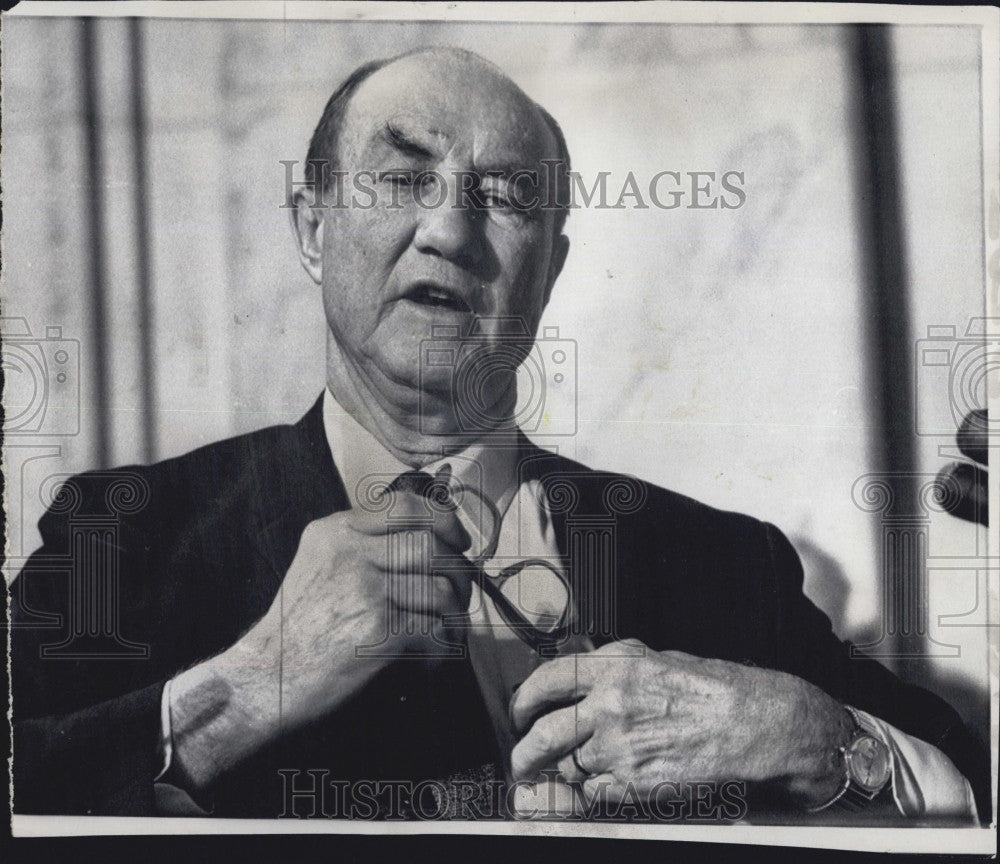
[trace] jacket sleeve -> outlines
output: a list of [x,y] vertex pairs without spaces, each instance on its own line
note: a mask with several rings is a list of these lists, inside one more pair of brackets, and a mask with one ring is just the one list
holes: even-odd
[[991,809],[989,759],[985,746],[965,725],[956,711],[942,699],[929,691],[903,681],[876,660],[852,655],[852,646],[834,635],[830,619],[803,594],[803,571],[798,555],[783,534],[772,525],[765,525],[766,542],[773,569],[777,608],[775,643],[775,665],[779,668],[813,683],[840,701],[878,717],[900,730],[940,749],[969,781],[975,796],[980,819],[989,821]]
[[107,503],[122,493],[122,475],[109,472],[103,480],[83,475],[67,480],[39,524],[44,545],[32,555],[10,587],[14,813],[150,815],[154,813],[153,779],[159,770],[160,699],[166,678],[151,657],[145,622],[125,611],[149,588],[142,585],[142,543],[138,522],[119,510],[109,515]]

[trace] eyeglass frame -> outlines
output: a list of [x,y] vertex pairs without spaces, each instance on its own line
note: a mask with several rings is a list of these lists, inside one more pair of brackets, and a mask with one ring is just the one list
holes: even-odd
[[[569,635],[569,618],[573,601],[573,593],[568,579],[547,559],[531,557],[520,560],[502,570],[494,577],[485,572],[484,563],[493,558],[498,547],[502,524],[502,517],[497,506],[484,494],[452,477],[448,482],[434,478],[422,497],[430,504],[440,508],[442,512],[455,512],[458,508],[457,497],[469,492],[490,510],[493,527],[490,541],[475,559],[462,558],[477,571],[479,586],[491,600],[504,621],[523,642],[540,654],[549,653]],[[563,622],[551,631],[543,632],[529,621],[503,594],[500,585],[529,567],[542,567],[553,573],[566,589],[567,599],[566,607],[560,617]]]

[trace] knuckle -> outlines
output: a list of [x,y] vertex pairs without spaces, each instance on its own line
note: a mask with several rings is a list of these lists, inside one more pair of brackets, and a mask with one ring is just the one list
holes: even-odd
[[534,749],[539,750],[546,750],[549,745],[550,732],[544,717],[536,719],[524,740],[525,742],[529,742]]
[[589,768],[599,765],[607,765],[612,763],[609,757],[608,748],[604,740],[605,736],[596,731],[595,734],[579,748],[579,761]]
[[627,668],[611,678],[608,683],[608,688],[619,702],[625,702],[632,698],[636,688],[636,681],[631,669]]
[[535,723],[532,729],[532,736],[537,747],[541,750],[547,752],[551,750],[558,742],[558,734],[555,722],[551,714],[540,717]]
[[511,771],[516,776],[522,776],[526,771],[531,761],[527,746],[523,740],[515,745],[511,753]]
[[616,716],[622,710],[623,702],[617,683],[610,686],[600,686],[593,691],[589,700],[593,702],[592,709],[597,716],[605,720]]

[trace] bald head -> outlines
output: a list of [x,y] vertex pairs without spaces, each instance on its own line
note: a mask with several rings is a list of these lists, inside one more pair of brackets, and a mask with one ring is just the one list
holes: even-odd
[[440,127],[489,118],[496,134],[474,141],[475,157],[508,163],[503,166],[513,170],[530,170],[543,160],[555,162],[555,172],[545,171],[545,177],[555,176],[556,188],[544,198],[555,204],[554,233],[560,235],[567,218],[569,154],[561,128],[551,115],[529,98],[499,67],[470,51],[451,47],[417,49],[394,57],[370,62],[355,69],[330,97],[309,144],[306,173],[308,181],[326,187],[333,172],[342,166],[350,132],[373,121],[405,115],[420,117],[432,131],[444,133]]
[[[362,66],[331,97],[310,147],[310,158],[337,169],[327,180],[336,204],[321,206],[305,188],[293,193],[292,223],[303,268],[321,288],[328,327],[327,374],[329,390],[354,416],[365,416],[392,452],[426,455],[440,449],[443,434],[462,447],[488,430],[510,427],[517,406],[516,369],[531,348],[524,336],[534,337],[569,250],[569,239],[562,232],[567,200],[559,198],[559,174],[568,175],[568,161],[559,127],[498,68],[468,51],[433,48]],[[456,385],[453,366],[424,364],[422,347],[441,327],[476,348],[475,385]],[[467,429],[467,401],[477,421]]]

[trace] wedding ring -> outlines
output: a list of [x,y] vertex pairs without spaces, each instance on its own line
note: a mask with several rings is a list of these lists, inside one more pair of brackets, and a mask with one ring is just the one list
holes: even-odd
[[580,773],[586,776],[591,776],[592,772],[585,768],[582,764],[579,755],[579,747],[575,747],[571,752],[571,757],[574,765]]

